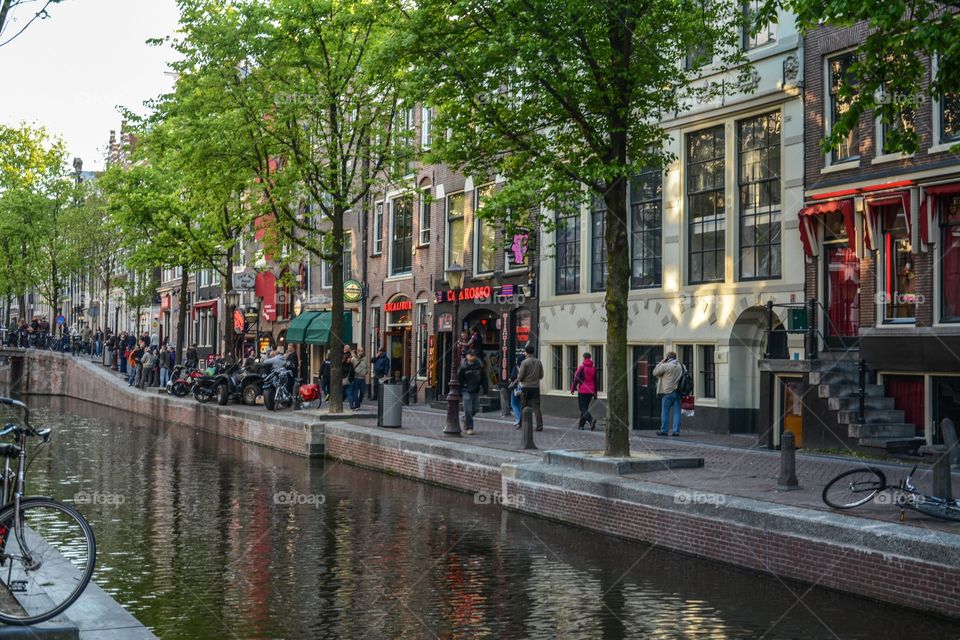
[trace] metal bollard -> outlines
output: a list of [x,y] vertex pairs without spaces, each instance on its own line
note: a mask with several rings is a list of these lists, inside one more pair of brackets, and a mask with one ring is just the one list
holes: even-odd
[[933,496],[949,501],[953,499],[950,454],[948,447],[943,445],[937,445],[929,448],[937,454],[932,470]]
[[511,397],[512,390],[507,388],[506,386],[501,386],[499,390],[500,394],[501,412],[500,416],[507,416],[512,414]]
[[781,468],[780,475],[778,479],[778,488],[782,490],[793,490],[798,488],[798,480],[796,474],[795,441],[795,437],[792,432],[786,431],[781,436]]
[[532,407],[525,407],[522,411],[521,447],[524,450],[533,450],[538,449],[534,443],[533,432],[533,425],[534,415]]

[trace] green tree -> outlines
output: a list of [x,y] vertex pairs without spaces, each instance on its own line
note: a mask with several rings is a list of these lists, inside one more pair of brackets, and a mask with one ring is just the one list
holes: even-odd
[[[914,114],[924,102],[946,96],[960,96],[960,18],[959,3],[924,0],[860,0],[856,2],[841,0],[770,0],[756,18],[758,24],[775,19],[778,9],[796,13],[798,26],[804,34],[823,26],[848,27],[862,22],[866,26],[864,40],[857,48],[857,57],[838,94],[850,106],[837,120],[820,145],[824,154],[843,141],[864,114],[873,111],[888,127],[884,145],[888,152],[899,151],[912,154],[917,151],[921,135],[912,124]],[[938,61],[931,73],[930,66],[935,56]]]
[[607,332],[608,418],[605,452],[611,456],[629,455],[627,336],[627,299],[630,283],[626,182],[643,168],[661,165],[670,159],[661,151],[666,135],[658,123],[731,86],[698,82],[699,72],[707,63],[722,71],[740,65],[739,36],[742,19],[737,2],[668,1],[652,3],[633,0],[507,0],[496,2],[468,0],[425,0],[417,3],[398,48],[413,71],[421,100],[437,108],[436,129],[449,134],[436,137],[431,156],[480,179],[505,176],[505,187],[486,202],[480,216],[498,220],[508,228],[526,223],[527,211],[540,206],[543,227],[554,228],[553,213],[567,211],[595,198],[606,204],[607,280],[605,302]]
[[[194,0],[186,3],[181,26],[185,36],[178,48],[185,61],[179,65],[181,87],[189,88],[194,104],[206,112],[218,112],[231,128],[220,133],[243,141],[252,174],[250,206],[270,221],[272,235],[266,237],[269,244],[286,244],[330,263],[333,282],[331,350],[342,353],[344,219],[348,212],[363,208],[374,184],[387,178],[386,169],[412,157],[409,147],[398,146],[395,134],[402,75],[391,47],[401,15],[395,7],[367,0],[284,0],[223,6],[220,2]],[[342,410],[340,358],[332,358],[332,411]]]

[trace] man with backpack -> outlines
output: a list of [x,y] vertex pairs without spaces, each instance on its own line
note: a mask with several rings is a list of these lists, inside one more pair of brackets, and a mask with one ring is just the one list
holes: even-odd
[[661,416],[661,426],[657,436],[667,436],[670,431],[671,417],[671,411],[673,412],[672,423],[672,436],[680,436],[681,414],[681,398],[692,392],[692,380],[688,371],[677,359],[677,354],[672,351],[667,353],[665,358],[654,368],[653,374],[657,379],[657,393],[661,398],[662,407]]
[[464,435],[470,436],[474,435],[474,416],[479,410],[479,398],[481,390],[485,395],[488,391],[488,382],[481,363],[477,358],[476,352],[468,350],[466,359],[458,369],[458,380],[461,386],[461,391],[463,402],[465,430]]

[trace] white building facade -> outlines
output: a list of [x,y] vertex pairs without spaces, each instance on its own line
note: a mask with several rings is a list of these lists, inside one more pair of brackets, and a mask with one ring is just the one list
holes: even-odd
[[[798,229],[798,212],[803,205],[804,168],[801,40],[790,15],[782,15],[779,24],[756,36],[743,35],[743,43],[753,68],[752,86],[691,109],[661,124],[670,134],[668,152],[676,159],[662,172],[656,169],[634,177],[628,189],[632,278],[628,304],[630,423],[635,430],[659,428],[660,407],[651,370],[667,351],[676,351],[695,378],[696,411],[685,425],[722,432],[758,433],[759,361],[764,355],[767,322],[765,304],[803,303],[804,264]],[[541,269],[540,342],[546,377],[542,386],[544,411],[577,416],[576,402],[569,392],[572,376],[584,353],[590,351],[599,369],[601,407],[608,387],[604,363],[606,346],[604,208],[600,202],[540,239],[546,249]],[[736,82],[736,73],[720,73],[708,66],[703,72],[703,82]],[[799,355],[802,338],[791,336],[789,349]]]

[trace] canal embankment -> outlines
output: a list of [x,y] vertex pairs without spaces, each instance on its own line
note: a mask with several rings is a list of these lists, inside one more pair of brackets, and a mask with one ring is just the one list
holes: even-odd
[[154,417],[163,421],[301,455],[325,455],[331,459],[475,494],[479,499],[500,501],[504,508],[646,543],[674,551],[945,616],[960,619],[960,529],[897,523],[892,514],[888,521],[856,517],[768,500],[705,492],[683,486],[684,470],[677,470],[671,483],[651,482],[644,475],[614,476],[545,464],[543,455],[481,446],[466,440],[445,439],[438,433],[409,433],[325,419],[315,412],[267,413],[263,408],[208,405],[128,388],[115,374],[94,363],[59,354],[32,352],[26,354],[20,388],[25,394],[63,395]]

